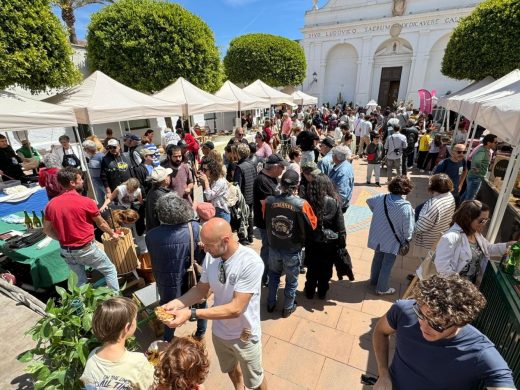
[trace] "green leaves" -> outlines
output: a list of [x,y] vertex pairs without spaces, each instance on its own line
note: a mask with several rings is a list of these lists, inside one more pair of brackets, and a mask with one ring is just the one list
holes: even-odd
[[57,17],[53,14],[48,0],[0,0],[0,89],[16,84],[33,92],[38,92],[53,88],[65,87],[73,85],[81,79],[79,70],[72,62],[72,49],[68,43],[65,31]]
[[221,64],[213,33],[202,20],[177,4],[153,0],[120,0],[93,15],[88,30],[88,62],[92,71],[100,70],[122,83],[140,91],[151,93],[159,91],[169,85],[181,76],[203,89],[213,92],[221,86],[223,77]]
[[442,73],[452,78],[461,79],[480,80],[489,75],[497,78],[501,77],[520,66],[520,52],[517,47],[520,40],[520,2],[516,0],[489,0],[480,4],[468,17],[464,18],[454,30],[446,49],[442,64]]
[[231,82],[248,84],[259,79],[274,87],[301,84],[305,78],[306,62],[304,51],[297,42],[283,37],[266,34],[248,34],[236,38],[231,41],[230,46],[224,59],[224,64],[227,77]]
[[[82,384],[79,380],[91,350],[100,345],[92,333],[92,320],[93,314],[98,304],[114,295],[113,291],[105,287],[95,289],[89,284],[77,287],[77,276],[72,272],[67,283],[68,290],[56,286],[57,292],[60,298],[59,302],[49,300],[46,306],[47,316],[39,320],[28,332],[37,343],[36,347],[19,355],[16,359],[25,363],[32,362],[25,370],[35,379],[34,386],[35,390],[44,389],[83,389]],[[129,339],[129,350],[135,346],[135,341]]]

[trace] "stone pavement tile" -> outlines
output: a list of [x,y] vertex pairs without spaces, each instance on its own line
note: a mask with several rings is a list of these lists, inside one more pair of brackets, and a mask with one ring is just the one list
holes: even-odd
[[314,389],[316,385],[325,360],[325,357],[315,353],[281,340],[271,337],[264,348],[263,355],[263,364],[265,370],[275,375],[305,388]]
[[327,357],[344,363],[348,362],[352,345],[354,341],[355,337],[334,329],[310,321],[302,320],[299,324],[290,341],[293,344]]
[[355,274],[356,278],[356,282],[342,281],[333,281],[330,283],[331,287],[327,294],[328,300],[335,302],[339,306],[347,307],[353,310],[361,311],[364,297],[366,293],[366,282],[358,281],[359,276]]
[[362,307],[362,312],[373,315],[377,317],[380,317],[386,313],[390,308],[395,300],[398,299],[400,291],[400,286],[393,285],[391,284],[392,287],[396,288],[396,293],[391,296],[392,301],[385,300],[389,298],[385,297],[385,298],[367,293],[364,301]]
[[371,335],[377,321],[379,317],[369,314],[354,310],[344,307],[341,314],[340,318],[338,322],[337,329],[353,336]]
[[347,248],[350,255],[352,259],[355,259],[362,258],[363,253],[365,249],[365,248],[358,246],[347,244]]
[[350,358],[348,364],[353,367],[357,368],[368,374],[377,375],[377,364],[373,350],[373,346],[371,336],[357,338],[352,346],[352,350]]
[[316,297],[311,300],[307,299],[302,293],[297,297],[298,307],[292,315],[310,321],[332,328],[336,328],[337,323],[341,314],[341,307],[336,302],[330,301],[327,297],[327,300],[321,300]]
[[368,261],[367,261],[359,259],[360,258],[356,259],[352,258],[353,266],[353,270],[355,275],[358,273],[366,275],[370,275],[371,271],[372,260]]
[[365,373],[365,370],[361,370],[339,362],[330,359],[326,359],[317,385],[316,390],[368,390],[372,389],[372,386],[361,385],[360,376]]
[[295,330],[299,324],[303,320],[296,316],[291,316],[285,319],[281,318],[262,319],[262,331],[263,335],[267,335],[272,336],[285,341],[289,341],[293,335]]
[[265,372],[267,383],[268,388],[274,390],[278,389],[289,390],[297,390],[310,389],[310,388],[293,383],[278,376],[270,373],[269,372]]

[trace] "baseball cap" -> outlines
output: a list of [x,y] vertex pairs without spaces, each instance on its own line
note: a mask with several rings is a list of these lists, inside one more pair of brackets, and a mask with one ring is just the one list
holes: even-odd
[[110,139],[107,144],[107,146],[119,146],[119,144],[118,140],[114,139]]
[[282,165],[286,167],[289,166],[289,162],[284,159],[278,154],[271,154],[267,159],[266,163],[274,165],[275,164]]
[[331,138],[326,137],[321,141],[321,145],[322,144],[332,149],[335,146],[333,140],[329,139]]
[[154,168],[151,174],[151,180],[158,183],[161,182],[166,179],[167,176],[169,175],[174,171],[170,168],[165,168],[161,166],[159,166]]
[[321,173],[321,172],[317,165],[314,161],[308,161],[302,164],[301,165],[301,170],[311,174],[315,176]]
[[294,186],[298,185],[299,181],[299,176],[297,172],[291,169],[289,169],[282,175],[281,182],[283,184],[289,186]]
[[124,137],[125,139],[129,139],[135,141],[140,141],[141,138],[138,135],[134,134],[127,133]]
[[143,158],[147,156],[148,155],[154,155],[155,153],[149,149],[143,148],[140,152],[140,153]]
[[215,148],[214,143],[210,141],[208,141],[204,143],[203,142],[202,147],[206,147],[212,150]]

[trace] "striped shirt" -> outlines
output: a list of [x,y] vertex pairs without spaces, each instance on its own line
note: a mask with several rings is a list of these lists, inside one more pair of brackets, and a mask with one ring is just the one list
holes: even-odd
[[442,235],[449,229],[456,208],[454,196],[450,193],[446,193],[437,195],[426,201],[420,213],[414,229],[415,241],[416,245],[430,251],[437,243]]
[[373,214],[370,227],[368,242],[368,247],[372,249],[387,253],[397,254],[401,243],[411,240],[412,234],[414,227],[414,211],[409,201],[405,200],[400,195],[388,194],[386,201],[388,213],[400,242],[398,242],[391,228],[387,217],[386,217],[384,205],[385,194],[380,194],[368,199],[367,203]]

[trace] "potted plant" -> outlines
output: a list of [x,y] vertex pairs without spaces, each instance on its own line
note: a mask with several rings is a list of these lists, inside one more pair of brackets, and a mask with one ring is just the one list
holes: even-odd
[[[90,283],[77,288],[77,275],[71,271],[68,281],[67,290],[57,285],[56,290],[60,298],[56,303],[52,298],[46,303],[46,316],[42,318],[27,332],[36,342],[36,347],[20,354],[17,358],[20,362],[32,363],[24,370],[34,378],[34,390],[45,389],[57,389],[78,390],[84,388],[80,380],[90,351],[100,345],[93,333],[91,326],[93,314],[99,303],[115,295],[114,291],[106,287],[94,288]],[[136,346],[135,339],[131,339],[129,349],[133,350]]]

